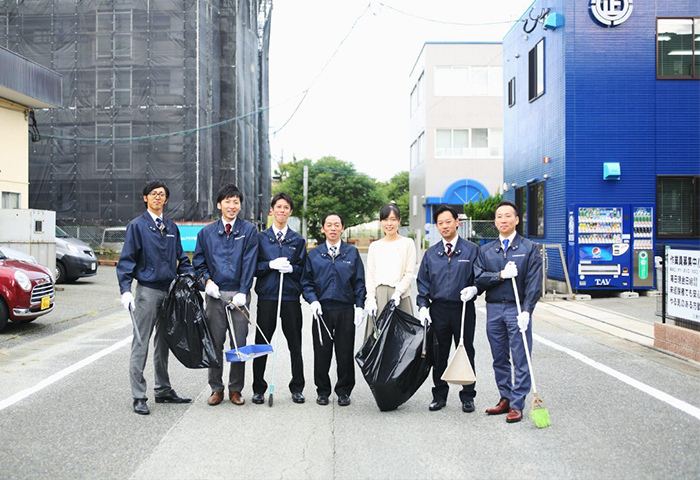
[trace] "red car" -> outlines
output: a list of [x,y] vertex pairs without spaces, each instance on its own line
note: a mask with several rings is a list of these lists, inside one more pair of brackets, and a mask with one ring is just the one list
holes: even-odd
[[7,325],[8,321],[19,322],[29,322],[52,311],[54,307],[55,292],[53,279],[48,268],[38,264],[34,264],[19,260],[8,259],[0,252],[0,331]]

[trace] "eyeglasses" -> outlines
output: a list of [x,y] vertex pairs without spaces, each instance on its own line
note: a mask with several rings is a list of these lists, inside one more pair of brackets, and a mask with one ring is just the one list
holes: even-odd
[[153,198],[164,198],[166,197],[166,193],[162,192],[154,192],[152,191],[147,195]]

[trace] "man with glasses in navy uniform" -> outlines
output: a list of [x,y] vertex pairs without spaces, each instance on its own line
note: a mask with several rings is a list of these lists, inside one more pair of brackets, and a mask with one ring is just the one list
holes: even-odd
[[[190,260],[182,249],[179,230],[173,221],[163,217],[163,209],[169,198],[169,189],[163,181],[155,180],[147,183],[143,190],[143,200],[147,207],[147,211],[127,225],[125,241],[117,267],[117,274],[124,308],[133,312],[138,333],[132,341],[129,371],[134,412],[143,415],[149,414],[146,395],[147,384],[143,374],[148,353],[149,341],[155,326],[154,349],[155,391],[156,403],[188,403],[192,399],[180,397],[171,387],[168,372],[169,349],[165,339],[164,327],[158,318],[171,283],[181,273],[194,273]],[[134,296],[131,292],[133,279],[138,280]],[[137,339],[140,335],[141,344]]]

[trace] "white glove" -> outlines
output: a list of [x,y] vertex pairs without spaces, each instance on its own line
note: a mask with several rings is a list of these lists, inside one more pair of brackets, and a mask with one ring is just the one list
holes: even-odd
[[397,307],[400,304],[401,300],[401,293],[400,293],[397,291],[395,291],[390,300],[394,302]]
[[322,310],[321,305],[318,301],[313,301],[310,305],[311,310],[314,317],[317,317],[323,314]]
[[364,309],[365,313],[369,316],[376,316],[378,307],[375,299],[371,297],[368,297],[365,303],[365,307]]
[[134,308],[134,298],[131,292],[126,292],[124,293],[123,293],[121,298],[121,302],[123,306],[127,311],[131,309],[133,312]]
[[235,306],[240,307],[245,305],[247,301],[247,296],[242,293],[238,293],[233,296],[232,301],[232,302]]
[[279,269],[280,272],[286,274],[292,273],[293,272],[293,268],[291,264],[288,262],[280,268]]
[[355,307],[354,322],[356,328],[361,326],[364,321],[364,311],[363,309],[359,307]]
[[285,265],[289,265],[289,260],[285,257],[279,257],[275,259],[270,261],[269,264],[270,268],[276,270],[280,271]]
[[477,287],[474,286],[470,286],[465,288],[460,292],[460,298],[462,302],[467,302],[471,300],[476,296],[478,292]]
[[518,273],[518,270],[516,265],[515,262],[511,261],[506,264],[505,268],[501,271],[500,275],[502,279],[508,279],[512,278],[517,277]]
[[527,330],[530,320],[530,316],[529,312],[525,311],[521,313],[517,316],[517,318],[518,326],[521,332],[525,332]]
[[428,325],[430,325],[432,321],[429,313],[429,309],[426,307],[421,307],[419,311],[419,320],[423,323],[427,322]]
[[221,297],[220,291],[218,285],[217,285],[212,281],[208,281],[205,288],[205,293],[213,298],[218,299],[222,298]]

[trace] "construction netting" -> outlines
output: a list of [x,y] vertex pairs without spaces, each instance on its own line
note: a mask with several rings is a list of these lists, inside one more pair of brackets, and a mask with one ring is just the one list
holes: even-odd
[[271,176],[268,136],[268,56],[271,0],[0,0],[0,45],[56,71],[63,76],[63,108],[35,112],[42,141],[30,144],[30,208],[56,210],[59,225],[123,225],[143,211],[142,188],[147,180],[160,179],[167,183],[171,194],[165,214],[178,221],[203,221],[218,215],[213,197],[221,183],[234,182],[244,194],[242,217],[262,224],[267,217]]

